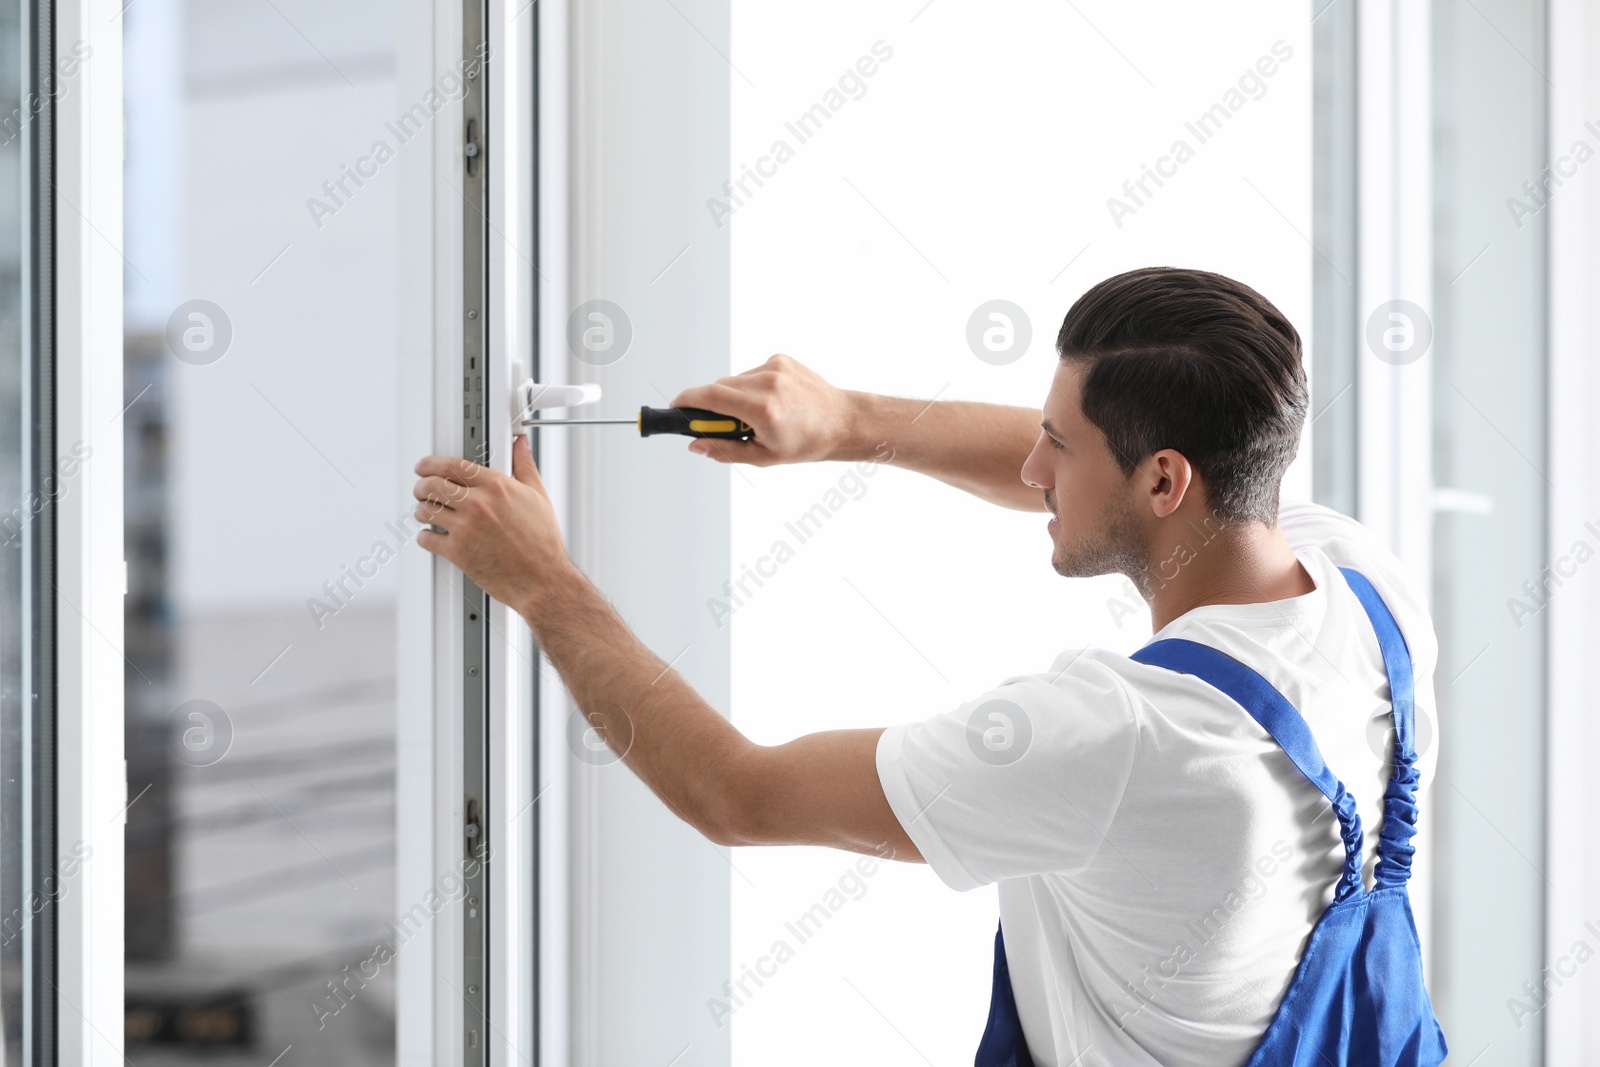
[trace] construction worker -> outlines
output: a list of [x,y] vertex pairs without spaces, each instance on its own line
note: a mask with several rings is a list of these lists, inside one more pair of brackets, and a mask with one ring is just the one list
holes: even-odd
[[[774,747],[752,743],[641,643],[570,559],[525,438],[517,439],[511,476],[445,456],[418,462],[419,541],[521,614],[594,727],[669,807],[718,845],[822,845],[925,863],[954,890],[999,883],[993,999],[977,1065],[1436,1064],[1447,1052],[1426,991],[1407,889],[1419,791],[1438,745],[1417,746],[1417,722],[1432,715],[1436,642],[1423,595],[1392,555],[1357,522],[1319,505],[1279,505],[1280,482],[1297,450],[1308,404],[1299,334],[1273,305],[1249,287],[1211,272],[1149,267],[1093,286],[1068,311],[1057,338],[1058,367],[1041,409],[900,399],[839,390],[788,356],[680,394],[672,403],[723,412],[755,427],[751,441],[697,440],[689,448],[717,461],[761,465],[883,456],[1008,508],[1048,511],[1053,569],[1063,577],[1126,574],[1149,603],[1155,637],[1131,657],[1091,648],[1065,651],[1046,673],[1014,676],[958,708],[906,726],[814,733]],[[1368,741],[1377,708],[1385,743]]]

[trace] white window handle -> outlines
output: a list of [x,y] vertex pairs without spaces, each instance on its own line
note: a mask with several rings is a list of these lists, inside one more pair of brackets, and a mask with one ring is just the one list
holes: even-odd
[[570,407],[597,402],[601,396],[601,386],[594,383],[586,383],[561,385],[537,383],[530,378],[522,378],[522,365],[520,361],[513,366],[513,378],[518,384],[513,391],[512,404],[512,426],[519,425],[530,412],[537,409]]

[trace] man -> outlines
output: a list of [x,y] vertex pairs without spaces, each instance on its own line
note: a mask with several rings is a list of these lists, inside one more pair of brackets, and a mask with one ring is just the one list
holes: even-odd
[[722,411],[755,427],[751,442],[696,440],[689,448],[719,461],[757,464],[861,459],[876,452],[1002,506],[1051,512],[1052,567],[1064,577],[1124,573],[1149,602],[1156,638],[1134,659],[1095,649],[1065,651],[1046,673],[1015,676],[960,708],[908,726],[818,733],[772,747],[753,744],[642,645],[569,559],[526,440],[518,439],[511,476],[434,456],[418,463],[417,516],[439,528],[418,538],[522,615],[595,727],[669,807],[719,845],[818,844],[924,862],[958,891],[998,882],[1000,906],[994,1001],[979,1064],[1196,1064],[1332,1062],[1437,1063],[1445,1049],[1424,990],[1405,891],[1417,779],[1431,775],[1434,747],[1414,753],[1414,716],[1432,717],[1436,644],[1423,599],[1391,555],[1357,522],[1312,504],[1279,508],[1279,482],[1296,452],[1308,402],[1298,334],[1276,308],[1249,287],[1208,272],[1154,267],[1117,276],[1092,288],[1069,310],[1056,341],[1060,361],[1041,412],[976,403],[914,401],[840,391],[789,357],[682,393],[672,403]]

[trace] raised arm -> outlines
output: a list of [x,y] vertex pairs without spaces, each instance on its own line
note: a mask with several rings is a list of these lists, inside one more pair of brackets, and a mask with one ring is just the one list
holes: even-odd
[[1040,433],[1040,413],[1037,409],[961,401],[928,401],[841,390],[793,358],[779,353],[757,368],[679,393],[672,405],[708,408],[746,421],[757,431],[752,441],[696,440],[690,449],[719,461],[766,466],[784,463],[833,460],[853,461],[891,454],[890,463],[923,473],[998,505],[1025,511],[1045,511],[1042,493],[1021,482],[1021,468]]
[[498,601],[519,610],[533,630],[542,651],[560,674],[586,724],[680,817],[720,845],[793,844],[828,846],[911,862],[923,859],[889,804],[876,769],[876,748],[882,729],[835,730],[811,734],[777,746],[758,745],[747,738],[636,638],[602,595],[567,556],[552,506],[524,436],[514,442],[512,476],[456,458],[429,456],[418,463],[416,518],[432,526],[418,533],[418,545],[455,563]]

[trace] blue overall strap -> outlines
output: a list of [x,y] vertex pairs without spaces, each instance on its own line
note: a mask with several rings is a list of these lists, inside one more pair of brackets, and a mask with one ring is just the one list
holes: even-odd
[[1340,568],[1345,580],[1360,601],[1371,622],[1378,641],[1389,684],[1394,732],[1393,773],[1386,788],[1374,881],[1376,887],[1404,885],[1409,878],[1414,847],[1410,842],[1416,831],[1417,808],[1415,795],[1421,772],[1415,767],[1414,730],[1414,678],[1412,661],[1408,647],[1390,610],[1367,578],[1352,568]]
[[991,1004],[985,1030],[974,1061],[975,1067],[1035,1067],[1025,1041],[1009,975],[1009,968],[1004,946],[1003,929],[996,928]]
[[1195,675],[1235,699],[1273,737],[1301,772],[1329,798],[1339,818],[1346,852],[1344,868],[1333,900],[1313,927],[1291,981],[1246,1067],[1318,1067],[1353,1064],[1387,1067],[1437,1067],[1449,1052],[1425,986],[1420,949],[1405,882],[1409,872],[1415,821],[1414,680],[1409,653],[1392,615],[1369,582],[1355,570],[1340,570],[1369,617],[1383,657],[1395,724],[1395,769],[1386,792],[1374,891],[1361,893],[1361,830],[1354,802],[1324,763],[1304,718],[1257,673],[1225,654],[1193,642],[1170,639],[1156,642],[1134,654],[1134,659]]
[[1326,765],[1308,725],[1293,706],[1260,674],[1234,658],[1206,645],[1183,639],[1171,638],[1153,642],[1133,653],[1132,660],[1196,676],[1235,700],[1268,732],[1303,775],[1329,799],[1338,820],[1345,849],[1345,866],[1333,898],[1336,903],[1359,893],[1362,887],[1362,827],[1355,800]]

